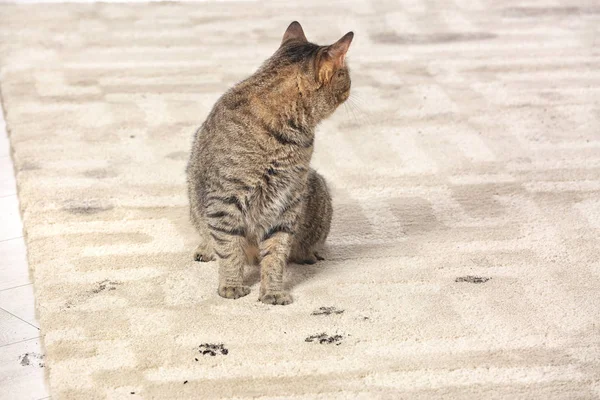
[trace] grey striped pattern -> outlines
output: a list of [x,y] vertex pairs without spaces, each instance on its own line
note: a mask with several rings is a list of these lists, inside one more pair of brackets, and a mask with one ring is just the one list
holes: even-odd
[[[344,398],[588,399],[600,397],[600,243],[600,7],[593,1],[447,1],[308,1],[300,5],[255,2],[0,6],[0,87],[11,143],[53,399]],[[287,281],[296,303],[278,308],[259,303],[253,295],[232,302],[216,295],[216,263],[194,264],[191,255],[198,239],[188,219],[184,169],[192,134],[219,95],[234,82],[248,76],[276,47],[286,26],[295,18],[302,22],[309,40],[327,44],[351,29],[356,34],[348,59],[353,75],[353,102],[319,128],[313,166],[331,182],[335,214],[325,262],[310,266],[290,266]],[[257,294],[257,270],[247,270],[247,281]]]

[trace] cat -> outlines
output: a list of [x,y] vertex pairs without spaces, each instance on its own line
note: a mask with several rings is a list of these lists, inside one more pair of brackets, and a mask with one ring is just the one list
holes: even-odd
[[308,166],[312,157],[315,129],[318,123],[330,115],[349,97],[351,82],[345,57],[354,35],[350,32],[330,46],[321,46],[308,42],[300,24],[295,21],[286,30],[279,48],[253,75],[237,84],[221,97],[195,135],[186,171],[191,219],[200,235],[200,243],[194,255],[197,261],[218,261],[219,278],[218,293],[222,297],[234,299],[247,295],[251,290],[243,282],[244,267],[252,260],[260,264],[261,276],[259,300],[268,304],[290,305],[293,297],[284,289],[283,278],[287,262],[314,263],[321,258],[316,251],[328,236],[333,212],[330,195],[324,178]]

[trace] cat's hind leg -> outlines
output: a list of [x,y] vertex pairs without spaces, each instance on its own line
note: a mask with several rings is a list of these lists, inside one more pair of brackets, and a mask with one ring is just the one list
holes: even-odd
[[196,221],[196,217],[192,217],[193,222],[196,227],[200,237],[200,241],[197,247],[194,252],[194,260],[200,262],[207,262],[216,260],[216,258],[213,247],[208,226],[205,222],[201,221]]
[[299,264],[314,264],[320,261],[325,259],[319,255],[316,250],[310,249],[306,250],[298,248],[298,243],[295,243],[295,245],[291,255],[288,262]]
[[194,260],[200,262],[207,262],[216,260],[208,226],[204,218],[200,213],[200,209],[197,205],[197,201],[191,197],[190,214],[191,220],[197,231],[200,237],[199,243],[193,254]]
[[197,247],[194,252],[194,260],[198,262],[207,262],[216,260],[216,258],[210,244],[203,241],[202,240]]
[[328,235],[330,229],[333,210],[330,195],[324,178],[311,168],[309,176],[308,185],[305,196],[305,203],[302,209],[297,226],[297,230],[292,247],[292,251],[289,260],[292,262],[300,264],[313,264],[324,259],[318,254],[317,250],[321,249]]

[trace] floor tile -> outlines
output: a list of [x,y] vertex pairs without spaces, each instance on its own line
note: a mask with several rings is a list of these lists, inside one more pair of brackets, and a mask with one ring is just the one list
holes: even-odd
[[8,345],[13,343],[38,337],[39,335],[39,329],[23,321],[4,310],[0,309],[0,346]]
[[10,147],[7,133],[6,132],[6,126],[2,110],[0,107],[0,157],[10,156]]
[[22,236],[22,225],[19,212],[18,200],[16,195],[10,195],[12,196],[0,197],[0,241],[20,237]]
[[29,323],[39,328],[39,324],[35,314],[35,302],[33,286],[31,283],[27,285],[1,291],[0,292],[0,308]]
[[23,400],[32,400],[47,399],[49,394],[45,381],[45,371],[43,353],[39,338],[1,347],[0,348],[0,399]]
[[9,157],[10,155],[10,148],[9,141],[6,135],[3,131],[3,125],[0,119],[0,157]]
[[2,255],[0,258],[0,291],[11,288],[24,285],[31,283],[29,273],[24,238],[20,237],[15,239],[10,240],[0,241],[0,254]]
[[0,197],[2,197],[16,194],[16,184],[14,176],[12,161],[9,156],[0,156]]

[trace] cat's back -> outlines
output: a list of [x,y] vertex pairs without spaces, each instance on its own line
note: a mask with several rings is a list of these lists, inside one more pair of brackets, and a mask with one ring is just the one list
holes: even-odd
[[[211,111],[195,134],[190,160],[190,164],[206,165],[212,162],[219,162],[215,158],[227,159],[227,157],[253,145],[256,131],[260,129],[249,108],[252,94],[248,92],[240,91],[237,85],[221,96],[214,105]],[[203,163],[195,162],[201,157]]]
[[237,85],[223,94],[216,102],[206,119],[197,133],[198,137],[205,140],[217,138],[226,140],[233,135],[237,136],[245,131],[252,126],[253,119],[249,118],[251,115],[249,107],[252,95],[250,91],[239,90]]

